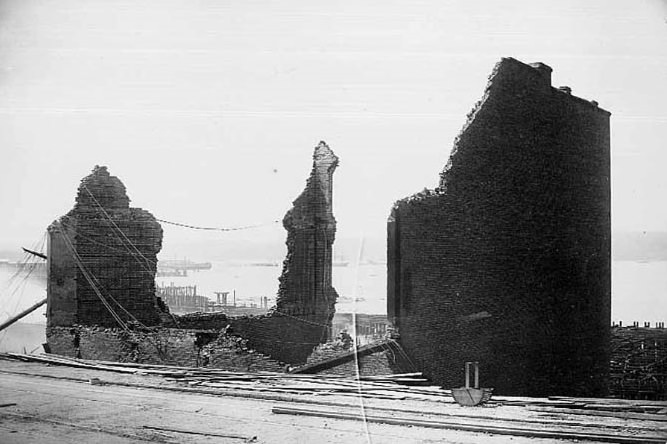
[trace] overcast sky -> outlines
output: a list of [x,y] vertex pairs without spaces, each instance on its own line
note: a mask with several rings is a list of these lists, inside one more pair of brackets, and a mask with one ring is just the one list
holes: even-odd
[[[597,102],[612,113],[613,225],[615,230],[665,230],[667,226],[667,146],[667,5],[661,1],[403,1],[351,1],[98,0],[0,0],[0,204],[0,248],[28,244],[39,238],[50,222],[71,209],[79,181],[97,164],[105,165],[126,184],[133,206],[146,208],[159,218],[197,225],[229,227],[280,220],[304,186],[311,164],[312,149],[323,139],[342,159],[334,181],[335,212],[341,236],[384,236],[386,218],[393,201],[435,184],[467,113],[482,95],[488,75],[500,57],[510,56],[525,62],[543,62],[553,67],[553,86],[570,85],[574,95]],[[239,234],[235,236],[285,236],[281,226]],[[165,243],[191,235],[185,229],[166,229]]]

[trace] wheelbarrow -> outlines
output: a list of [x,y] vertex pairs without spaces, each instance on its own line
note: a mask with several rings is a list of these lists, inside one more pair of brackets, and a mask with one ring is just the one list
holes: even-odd
[[[476,406],[481,405],[490,400],[494,388],[479,388],[479,362],[465,362],[465,387],[456,388],[452,388],[451,391],[453,397],[458,404],[464,406]],[[472,366],[474,369],[474,387],[470,387],[470,370]]]

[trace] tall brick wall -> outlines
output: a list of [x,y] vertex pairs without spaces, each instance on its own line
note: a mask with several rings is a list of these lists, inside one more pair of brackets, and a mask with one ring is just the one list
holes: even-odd
[[275,341],[274,347],[282,349],[278,353],[290,355],[286,362],[305,362],[307,356],[318,343],[324,342],[329,338],[337,294],[332,285],[332,250],[336,229],[336,223],[332,210],[333,188],[333,174],[338,164],[338,158],[323,141],[314,149],[312,170],[303,193],[294,201],[293,206],[284,217],[283,224],[288,233],[286,242],[287,252],[279,282],[276,306],[271,315],[271,321],[263,321],[264,327],[258,325],[255,339],[250,342],[258,342],[263,329],[273,331],[278,330],[282,343]]
[[551,68],[541,64],[527,65],[512,59],[503,59],[494,69],[482,101],[476,106],[455,145],[436,190],[423,192],[396,203],[388,223],[388,317],[398,329],[401,345],[428,377],[445,386],[462,386],[465,361],[480,361],[481,383],[505,395],[605,395],[609,368],[610,284],[610,152],[609,113],[565,90],[551,88]]
[[155,291],[156,255],[161,250],[162,228],[150,213],[138,208],[130,208],[125,188],[118,178],[110,175],[105,167],[96,166],[92,173],[83,179],[79,188],[74,209],[48,227],[48,248],[47,321],[49,326],[67,326],[75,324],[113,326],[118,324],[95,290],[94,286],[118,316],[125,322],[135,319],[146,325],[159,324],[159,311]]

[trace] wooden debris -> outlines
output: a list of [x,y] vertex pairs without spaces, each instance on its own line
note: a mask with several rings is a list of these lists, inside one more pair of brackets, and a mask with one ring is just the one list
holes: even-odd
[[569,431],[522,428],[469,424],[451,421],[432,421],[416,419],[369,415],[365,414],[336,412],[283,406],[272,407],[272,413],[281,414],[302,415],[337,419],[381,423],[394,425],[423,427],[467,431],[493,434],[539,438],[579,440],[586,440],[613,443],[621,443],[664,444],[666,438],[655,436],[623,436],[619,434],[612,435],[599,433],[585,433]]
[[543,406],[527,406],[528,409],[533,411],[549,413],[561,413],[575,415],[583,415],[601,417],[609,417],[632,420],[641,420],[650,421],[667,422],[667,415],[663,415],[646,413],[620,412],[600,411],[593,411],[584,409],[570,408],[558,408]]
[[[164,389],[218,394],[285,401],[288,397],[295,402],[317,402],[313,397],[362,397],[366,399],[378,399],[432,401],[442,405],[454,404],[450,391],[436,386],[406,386],[402,382],[413,378],[418,381],[424,380],[421,373],[390,375],[367,376],[356,379],[334,375],[228,371],[214,368],[178,367],[163,365],[84,360],[52,355],[28,355],[0,353],[0,358],[44,363],[48,365],[60,365],[86,369],[110,371],[136,375],[160,376],[179,385],[163,386]],[[634,400],[559,397],[539,398],[494,396],[488,405],[522,407],[539,413],[566,414],[577,415],[584,419],[586,414],[591,421],[599,421],[604,417],[632,420],[654,421],[658,424],[667,422],[667,406],[665,402]],[[463,417],[462,413],[456,413],[456,417]],[[88,376],[84,381],[89,382]]]

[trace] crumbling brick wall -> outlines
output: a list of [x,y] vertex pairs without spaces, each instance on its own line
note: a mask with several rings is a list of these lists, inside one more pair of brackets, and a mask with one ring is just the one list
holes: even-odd
[[74,209],[48,227],[48,248],[47,321],[49,326],[68,326],[76,324],[110,326],[118,326],[112,311],[124,322],[136,320],[146,325],[157,325],[161,318],[155,291],[156,254],[161,250],[162,228],[150,213],[139,208],[130,208],[125,188],[118,178],[109,174],[106,167],[96,166],[92,173],[81,181]]
[[337,294],[332,285],[332,249],[335,238],[336,224],[332,209],[333,189],[333,174],[340,160],[323,141],[314,149],[312,170],[304,190],[284,217],[283,224],[287,232],[287,253],[280,278],[276,304],[271,313],[258,324],[245,323],[243,328],[252,344],[262,349],[269,349],[283,360],[292,363],[303,363],[314,347],[329,339]]
[[232,371],[268,371],[283,372],[286,365],[248,348],[246,340],[238,337],[227,335],[225,330],[181,329],[156,327],[148,329],[137,329],[130,331],[114,328],[75,325],[70,327],[47,327],[47,337],[53,354],[86,359],[195,367],[199,366],[225,369]]
[[287,238],[287,255],[283,265],[283,272],[279,279],[279,287],[276,306],[277,311],[290,316],[299,316],[316,322],[325,323],[331,320],[335,311],[334,306],[337,296],[332,286],[332,251],[336,228],[336,222],[332,212],[333,184],[333,174],[338,164],[338,158],[324,142],[320,142],[313,153],[313,167],[304,190],[284,217],[283,224],[288,233]]
[[609,362],[610,291],[610,201],[609,114],[594,103],[572,96],[569,90],[551,88],[551,68],[542,64],[527,65],[512,59],[503,59],[495,68],[481,102],[476,106],[455,145],[436,190],[426,191],[395,203],[388,224],[388,316],[398,329],[401,345],[428,377],[445,386],[462,386],[465,361],[480,361],[482,385],[507,395],[605,395]]

